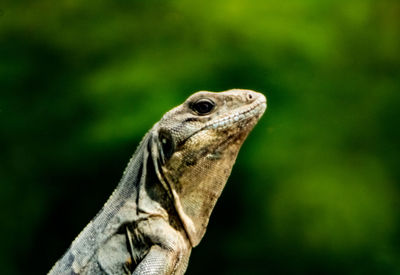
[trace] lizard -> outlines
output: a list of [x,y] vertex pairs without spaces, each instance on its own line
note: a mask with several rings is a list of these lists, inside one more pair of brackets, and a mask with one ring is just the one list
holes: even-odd
[[197,246],[205,233],[211,213],[226,183],[243,142],[266,110],[266,99],[263,94],[250,90],[232,89],[221,92],[200,91],[193,94],[182,104],[167,112],[145,135],[130,160],[118,185],[100,211],[74,240],[65,254],[57,261],[48,274],[133,274],[137,275],[168,274],[184,274],[187,268],[190,254],[193,247]]

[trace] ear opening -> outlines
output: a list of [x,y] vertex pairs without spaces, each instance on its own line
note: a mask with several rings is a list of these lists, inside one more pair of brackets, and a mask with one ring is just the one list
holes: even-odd
[[161,158],[163,164],[171,157],[175,150],[175,146],[174,141],[172,135],[168,131],[164,129],[160,129],[158,133],[158,141]]
[[[162,167],[164,164],[173,153],[174,151],[174,146],[167,147],[167,146],[163,149],[162,145],[161,138],[169,138],[168,140],[172,140],[172,137],[170,138],[165,134],[168,133],[164,130],[163,131],[159,130],[160,131],[154,131],[151,139],[149,151],[151,152],[151,157],[157,177],[161,184],[167,192],[170,198],[173,199],[171,188],[164,175]],[[168,158],[167,159],[164,150],[166,150]],[[161,135],[160,139],[160,133],[165,132]],[[156,127],[152,128],[156,130]]]

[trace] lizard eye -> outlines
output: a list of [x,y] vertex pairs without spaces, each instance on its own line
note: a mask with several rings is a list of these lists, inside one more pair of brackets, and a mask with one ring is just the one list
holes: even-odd
[[204,98],[202,99],[200,99],[193,103],[191,107],[197,114],[201,115],[205,115],[209,113],[214,109],[215,105],[215,104],[212,100]]
[[159,135],[159,139],[161,146],[163,158],[164,160],[168,160],[172,155],[174,151],[174,144],[171,136],[168,132],[164,131],[160,131]]

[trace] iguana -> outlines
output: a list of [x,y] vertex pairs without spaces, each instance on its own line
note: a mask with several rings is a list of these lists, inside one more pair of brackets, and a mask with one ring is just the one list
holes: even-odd
[[218,93],[203,91],[191,95],[185,102],[166,113],[150,130],[144,137],[128,164],[118,185],[102,209],[75,239],[66,253],[53,267],[48,274],[139,274],[143,275],[162,274],[184,274],[187,267],[191,249],[199,243],[205,233],[211,212],[226,183],[240,148],[246,138],[266,109],[266,99],[262,94],[249,90],[234,89]]

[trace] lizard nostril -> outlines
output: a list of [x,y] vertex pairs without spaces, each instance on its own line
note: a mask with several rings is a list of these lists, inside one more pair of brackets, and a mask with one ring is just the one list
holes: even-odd
[[251,94],[253,93],[247,93],[247,100],[249,100],[249,101],[253,99],[255,97]]

